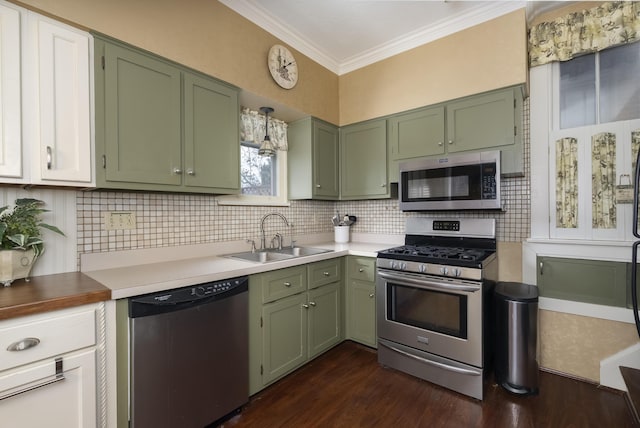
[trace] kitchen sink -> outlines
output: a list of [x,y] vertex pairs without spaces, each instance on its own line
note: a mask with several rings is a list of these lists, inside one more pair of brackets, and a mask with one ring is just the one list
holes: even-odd
[[248,261],[260,263],[264,263],[290,259],[300,257],[326,253],[331,251],[331,250],[309,247],[286,247],[279,250],[277,249],[269,249],[261,251],[257,251],[253,252],[249,251],[224,255],[223,257],[233,258]]
[[284,254],[291,255],[295,257],[306,256],[320,254],[330,252],[331,250],[324,249],[311,247],[286,247],[279,250],[273,250],[280,254]]

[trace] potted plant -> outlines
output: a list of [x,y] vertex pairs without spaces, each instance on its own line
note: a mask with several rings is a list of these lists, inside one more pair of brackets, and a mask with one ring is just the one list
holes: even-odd
[[63,232],[56,227],[42,222],[39,215],[48,211],[40,207],[45,203],[36,199],[25,198],[16,200],[14,207],[6,206],[0,208],[0,280],[5,286],[9,286],[15,279],[27,278],[34,263],[44,250],[44,243],[41,236],[41,229],[44,228],[64,236]]

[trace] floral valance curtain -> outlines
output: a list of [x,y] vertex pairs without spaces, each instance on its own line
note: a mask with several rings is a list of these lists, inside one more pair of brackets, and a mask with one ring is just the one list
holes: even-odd
[[529,33],[529,55],[530,67],[536,66],[556,61],[566,61],[580,55],[600,51],[610,47],[640,41],[640,2],[608,2],[594,8],[573,13],[550,22],[544,22],[532,27]]
[[[240,129],[240,137],[241,141],[252,141],[258,144],[262,142],[266,134],[265,129],[265,115],[247,108],[242,108],[241,112]],[[268,121],[269,129],[268,134],[272,143],[277,150],[284,151],[288,151],[287,136],[287,124],[281,120],[275,119],[270,116]]]

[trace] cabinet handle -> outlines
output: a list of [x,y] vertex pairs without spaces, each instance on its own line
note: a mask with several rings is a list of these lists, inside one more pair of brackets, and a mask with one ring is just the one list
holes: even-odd
[[323,271],[323,275],[325,276],[329,276],[330,274],[330,273],[325,271],[324,273]]
[[321,185],[320,184],[316,184],[316,188],[321,188]]
[[540,271],[540,275],[543,275],[543,262],[540,262],[539,265]]
[[449,140],[448,143],[449,145],[453,145],[454,143],[454,141],[453,140]]
[[438,146],[442,146],[443,144],[442,140],[441,142],[440,140],[438,143]]
[[181,175],[183,171],[181,170],[183,169],[178,168],[174,168],[173,171],[173,173],[177,175]]
[[52,150],[50,146],[48,146],[46,147],[47,169],[50,170],[52,169]]
[[382,188],[386,187],[386,184],[384,183],[382,184],[381,185]]
[[315,307],[316,305],[316,303],[312,301],[310,301],[309,304],[310,306]]
[[23,351],[36,346],[41,342],[38,338],[29,337],[12,343],[7,347],[7,351],[16,352]]
[[376,295],[374,293],[370,293],[369,296],[371,298],[372,298]]
[[62,358],[57,358],[54,360],[55,364],[55,374],[49,377],[41,382],[29,385],[22,389],[21,390],[13,391],[0,395],[0,401],[46,386],[57,382],[65,380],[63,369],[63,362]]
[[284,282],[283,284],[287,287],[291,287],[292,284],[289,282]]
[[365,271],[364,270],[363,268],[359,268],[359,272],[361,273]]
[[306,309],[309,309],[309,305],[307,304],[302,304],[302,307]]
[[192,176],[194,176],[195,175],[195,171],[192,169],[187,169],[187,175]]

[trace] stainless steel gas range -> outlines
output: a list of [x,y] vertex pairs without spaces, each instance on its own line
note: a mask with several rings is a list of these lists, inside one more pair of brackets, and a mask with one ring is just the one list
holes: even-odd
[[376,289],[377,297],[378,361],[382,364],[481,400],[483,396],[483,380],[492,359],[491,322],[491,296],[497,277],[495,219],[464,219],[452,220],[421,218],[407,218],[405,245],[378,252]]

